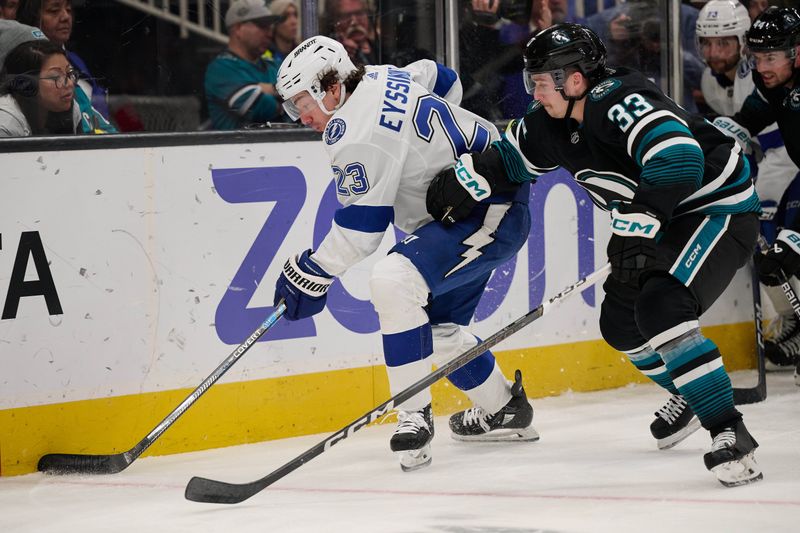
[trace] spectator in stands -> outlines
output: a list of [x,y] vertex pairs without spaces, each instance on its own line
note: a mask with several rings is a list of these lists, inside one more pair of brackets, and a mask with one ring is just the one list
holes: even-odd
[[68,61],[62,46],[44,39],[27,40],[12,49],[5,58],[0,84],[0,137],[92,132],[91,118],[75,100],[75,85],[78,74]]
[[[662,3],[658,0],[631,0],[618,6],[602,11],[588,18],[586,23],[608,47],[608,64],[628,66],[640,71],[657,84],[661,83],[661,49],[663,40],[661,36]],[[697,112],[698,108],[695,99],[695,90],[700,96],[699,87],[704,64],[697,54],[695,44],[695,27],[699,10],[687,4],[680,4],[680,22],[681,52],[683,59],[684,93],[682,99],[678,103],[691,112]]]
[[81,92],[89,98],[93,107],[105,117],[109,117],[108,100],[108,92],[106,88],[100,85],[92,75],[86,63],[75,53],[66,49],[66,45],[72,35],[73,21],[72,0],[19,0],[19,8],[16,19],[21,23],[40,28],[49,40],[65,48],[69,62],[79,73],[78,89],[75,93],[80,95]]
[[19,2],[19,0],[0,0],[0,19],[15,20]]
[[344,45],[352,61],[357,65],[376,64],[378,60],[378,53],[376,45],[377,36],[374,25],[375,15],[364,0],[329,0],[326,4],[326,16],[329,23],[329,32],[330,36]]
[[753,21],[759,15],[769,7],[769,0],[743,0],[742,3],[748,10],[749,18]]
[[280,17],[274,26],[273,33],[273,41],[268,51],[277,68],[279,68],[285,57],[290,52],[299,44],[298,40],[299,36],[299,10],[295,0],[273,0],[269,6],[270,10],[275,16]]
[[461,64],[460,75],[465,89],[462,106],[477,114],[495,120],[523,116],[531,99],[524,87],[520,54],[532,35],[556,23],[575,20],[568,18],[567,0],[470,0],[461,30],[460,54]]
[[282,119],[282,109],[276,96],[275,85],[277,78],[277,68],[274,62],[262,56],[270,46],[272,27],[278,19],[265,4],[263,0],[234,0],[226,13],[225,22],[229,35],[228,48],[216,57],[209,65],[206,71],[204,84],[210,117],[213,129],[228,130],[237,129],[253,123],[263,123]]

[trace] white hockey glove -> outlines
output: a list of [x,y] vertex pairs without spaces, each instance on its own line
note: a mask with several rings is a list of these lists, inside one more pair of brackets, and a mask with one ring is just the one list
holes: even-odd
[[719,130],[726,135],[735,139],[742,149],[745,154],[751,154],[753,150],[753,140],[748,130],[730,118],[728,117],[720,116],[714,119],[713,124]]

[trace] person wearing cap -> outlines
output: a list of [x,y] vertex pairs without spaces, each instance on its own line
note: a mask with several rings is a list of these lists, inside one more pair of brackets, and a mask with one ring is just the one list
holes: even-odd
[[212,129],[225,130],[234,130],[250,124],[281,120],[282,112],[275,90],[275,83],[277,79],[277,66],[269,59],[262,56],[271,43],[272,27],[278,19],[265,4],[264,0],[235,0],[230,6],[224,19],[229,36],[228,47],[207,66],[204,83]]
[[[74,82],[78,78],[73,68],[65,69],[55,65],[61,72],[52,72],[51,65],[36,63],[46,55],[59,59],[50,49],[34,46],[21,50],[32,42],[51,43],[39,28],[8,20],[0,20],[0,136],[26,136],[36,134],[75,133],[90,134],[113,133],[117,130],[93,107],[89,98]],[[43,124],[39,119],[43,116],[38,107],[45,107],[48,117]],[[40,72],[38,83],[29,83],[33,72]],[[70,101],[64,110],[57,107],[63,103],[58,101],[68,97]],[[61,45],[54,42],[55,47],[61,49],[61,56],[67,57]]]
[[267,53],[275,63],[278,68],[287,55],[299,44],[298,40],[299,30],[299,11],[296,0],[273,0],[269,6],[271,11],[279,18],[274,26],[272,43]]
[[108,96],[108,90],[99,83],[97,78],[93,76],[85,61],[74,51],[67,49],[67,42],[71,39],[74,20],[72,4],[72,0],[19,0],[16,20],[24,24],[40,28],[48,40],[63,47],[70,63],[80,74],[77,94],[84,93],[91,101],[92,106],[96,109],[105,117],[109,117]]

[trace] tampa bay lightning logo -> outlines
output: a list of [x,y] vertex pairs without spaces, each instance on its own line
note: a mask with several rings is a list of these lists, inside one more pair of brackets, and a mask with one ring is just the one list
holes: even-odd
[[799,87],[792,90],[786,98],[785,104],[790,110],[795,111],[800,111],[800,87]]
[[327,145],[331,145],[335,143],[344,136],[346,129],[346,124],[342,118],[335,118],[330,120],[324,132],[324,139]]
[[621,81],[619,79],[611,78],[603,81],[599,83],[591,90],[590,94],[590,98],[594,101],[598,101],[605,97],[621,85]]

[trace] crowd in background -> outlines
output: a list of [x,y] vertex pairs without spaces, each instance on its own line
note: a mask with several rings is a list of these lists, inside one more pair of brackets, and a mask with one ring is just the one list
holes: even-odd
[[[132,16],[120,3],[73,0],[0,0],[0,48],[0,58],[6,57],[5,66],[0,62],[0,136],[148,131],[146,112],[121,95],[146,95],[153,102],[165,103],[169,114],[169,97],[174,97],[176,113],[196,114],[196,129],[232,130],[265,123],[286,122],[274,85],[281,62],[300,40],[300,7],[297,0],[234,0],[222,4],[227,47],[198,38],[171,40],[169,48],[139,48],[136,63],[129,56],[131,45],[169,39],[171,32],[163,27],[143,39],[134,36],[138,26],[153,23],[149,15]],[[459,33],[460,73],[464,87],[464,107],[498,122],[522,115],[531,101],[522,83],[520,53],[532,35],[553,24],[566,21],[583,22],[598,33],[609,49],[609,63],[635,67],[660,84],[664,61],[663,0],[595,0],[464,0]],[[370,0],[320,0],[319,31],[343,43],[355,64],[389,63],[402,66],[420,58],[434,59],[435,28],[431,25],[433,1],[383,3],[385,13],[377,13]],[[705,1],[684,1],[680,11],[684,90],[680,103],[689,110],[714,114],[704,101],[700,80],[706,65],[694,41],[697,16]],[[112,46],[94,39],[103,31],[98,18],[121,30]],[[771,4],[782,4],[782,0],[742,0],[752,19]],[[45,99],[50,87],[70,96],[72,104],[65,110]],[[52,54],[66,58],[66,68],[48,73]],[[77,19],[93,22],[91,28],[73,32]],[[46,48],[29,42],[43,39],[55,46]],[[198,105],[178,110],[180,101]],[[129,27],[120,26],[119,18],[128,20]],[[145,61],[156,50],[151,62]],[[30,61],[19,60],[27,54]]]

